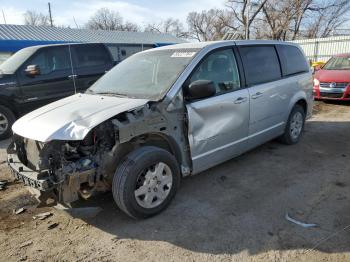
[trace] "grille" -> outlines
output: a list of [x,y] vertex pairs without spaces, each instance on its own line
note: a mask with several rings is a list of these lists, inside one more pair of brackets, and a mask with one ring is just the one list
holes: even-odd
[[341,93],[332,93],[320,92],[320,96],[322,97],[335,98],[342,98],[343,94]]
[[350,84],[347,82],[336,82],[338,83],[332,82],[321,82],[320,85],[320,87],[326,88],[330,88],[330,84],[333,83],[335,83],[335,86],[332,88],[345,88]]

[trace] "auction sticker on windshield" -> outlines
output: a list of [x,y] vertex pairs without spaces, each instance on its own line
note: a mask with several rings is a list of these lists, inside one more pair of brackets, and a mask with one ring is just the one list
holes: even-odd
[[173,57],[182,57],[180,58],[188,57],[192,57],[197,53],[195,52],[175,52],[170,56]]

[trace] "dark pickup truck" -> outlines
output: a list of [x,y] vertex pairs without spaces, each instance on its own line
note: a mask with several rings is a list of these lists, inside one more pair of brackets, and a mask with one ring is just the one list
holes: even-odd
[[95,43],[91,44],[67,44],[36,46],[25,48],[19,51],[0,65],[0,140],[11,136],[11,126],[17,118],[31,111],[49,103],[74,94],[78,92],[83,92],[89,87],[101,76],[115,65],[114,59],[110,50],[105,44]]

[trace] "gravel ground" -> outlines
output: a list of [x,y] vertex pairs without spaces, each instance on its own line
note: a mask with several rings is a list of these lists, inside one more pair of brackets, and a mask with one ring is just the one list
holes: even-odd
[[[181,188],[169,208],[161,214],[153,218],[145,220],[133,220],[125,215],[116,207],[110,194],[101,195],[88,201],[77,203],[76,207],[101,207],[102,211],[92,217],[80,212],[68,212],[51,208],[35,208],[35,201],[23,185],[12,181],[5,191],[0,191],[0,261],[202,261],[350,261],[350,164],[350,104],[340,104],[317,102],[314,117],[307,123],[304,136],[298,145],[286,146],[273,141],[203,173],[183,180]],[[8,168],[4,163],[7,141],[0,143],[0,179],[11,179]],[[293,218],[310,223],[316,223],[318,227],[304,228],[285,220],[286,212]],[[52,215],[44,220],[32,219],[35,214],[50,211]],[[14,216],[13,209],[25,206],[25,212]],[[49,226],[56,223],[56,227],[48,230]]]

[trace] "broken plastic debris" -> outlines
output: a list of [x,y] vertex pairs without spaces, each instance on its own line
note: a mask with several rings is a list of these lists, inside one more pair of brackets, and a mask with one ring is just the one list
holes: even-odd
[[46,218],[51,216],[53,214],[50,212],[43,212],[45,213],[41,213],[34,216],[33,219],[37,219],[42,220],[46,219]]
[[50,230],[55,228],[60,224],[56,223],[52,223],[54,224],[50,224],[48,227],[48,230]]
[[23,213],[25,210],[25,208],[18,208],[20,209],[15,209],[14,212],[16,215]]
[[315,227],[319,226],[317,224],[313,224],[305,223],[298,221],[290,217],[288,213],[286,213],[285,218],[289,221],[293,223],[303,227],[306,228]]
[[21,248],[26,247],[33,244],[33,241],[30,240],[30,241],[23,242],[19,247]]
[[3,190],[7,189],[6,188],[6,186],[8,182],[7,180],[0,180],[0,191]]

